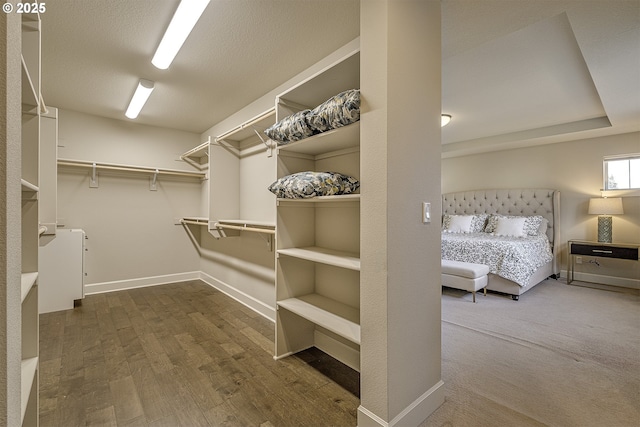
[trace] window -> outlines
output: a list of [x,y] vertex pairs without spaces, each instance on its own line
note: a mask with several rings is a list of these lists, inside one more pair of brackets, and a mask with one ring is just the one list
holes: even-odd
[[604,190],[639,189],[640,189],[640,154],[631,154],[620,156],[609,156],[604,158],[603,165]]

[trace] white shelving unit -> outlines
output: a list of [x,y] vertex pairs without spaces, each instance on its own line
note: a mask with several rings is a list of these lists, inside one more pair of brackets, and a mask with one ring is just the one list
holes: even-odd
[[[277,199],[276,270],[276,340],[275,358],[281,358],[313,346],[320,349],[353,368],[359,370],[360,318],[360,193],[302,199]],[[277,177],[303,171],[330,171],[343,173],[360,179],[360,123],[356,123],[329,131],[277,148]],[[276,102],[277,120],[306,108],[313,108],[335,95],[346,90],[359,88],[359,75],[360,55],[357,49],[320,72],[280,95]]]
[[22,19],[22,150],[21,171],[22,201],[21,220],[22,224],[21,261],[21,318],[22,352],[21,375],[21,418],[23,426],[38,426],[38,420],[39,321],[38,314],[38,252],[40,231],[39,222],[39,208],[41,196],[40,155],[41,115],[46,109],[42,101],[40,83],[41,79],[40,70],[41,23],[38,14],[23,14]]
[[[266,189],[275,179],[275,158],[273,154],[274,143],[264,135],[264,130],[275,123],[276,109],[272,107],[212,138],[210,146],[210,171],[211,175],[209,199],[210,232],[215,238],[230,237],[238,237],[245,231],[268,235],[275,235],[275,212],[273,204],[273,195]],[[270,236],[268,242],[271,248]]]

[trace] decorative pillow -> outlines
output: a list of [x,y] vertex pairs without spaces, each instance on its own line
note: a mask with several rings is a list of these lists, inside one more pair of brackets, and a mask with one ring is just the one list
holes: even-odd
[[524,226],[526,219],[525,217],[516,217],[512,218],[506,217],[500,217],[497,221],[495,229],[494,234],[500,236],[508,236],[521,237],[525,236]]
[[484,230],[486,221],[490,214],[463,215],[458,215],[444,214],[443,217],[442,231],[454,232],[450,230],[452,217],[461,216],[468,216],[472,218],[469,229],[463,232],[481,232]]
[[284,198],[295,199],[334,195],[349,194],[354,192],[359,188],[360,184],[358,180],[354,178],[340,173],[332,172],[321,172],[308,171],[297,173],[280,178],[267,188],[279,198]]
[[455,233],[468,233],[471,231],[471,227],[473,216],[471,215],[453,215],[445,214],[443,218],[443,225],[442,229],[444,232]]
[[306,116],[310,110],[303,110],[284,118],[264,131],[267,136],[278,143],[278,145],[283,145],[300,140],[313,135],[315,132],[307,123]]
[[309,126],[317,132],[323,132],[350,124],[360,120],[360,91],[357,89],[351,89],[334,96],[312,110],[306,115],[306,119]]
[[496,228],[498,221],[502,218],[524,218],[525,220],[523,228],[524,235],[531,235],[546,234],[546,226],[542,233],[539,231],[542,227],[543,222],[547,222],[544,217],[538,215],[532,216],[517,216],[495,215],[491,215],[488,220],[485,228],[485,232],[490,233],[496,233]]
[[489,214],[476,214],[475,216],[474,214],[471,224],[471,232],[481,232],[484,230],[488,217],[489,219]]

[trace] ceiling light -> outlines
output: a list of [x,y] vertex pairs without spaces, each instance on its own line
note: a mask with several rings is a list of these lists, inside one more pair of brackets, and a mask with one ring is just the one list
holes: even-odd
[[170,65],[202,14],[209,3],[210,0],[182,0],[179,5],[162,39],[152,60],[152,64],[160,69],[167,69]]
[[447,125],[451,120],[452,116],[447,114],[441,114],[441,127],[443,127]]
[[154,82],[145,79],[141,79],[139,82],[137,87],[125,114],[129,119],[135,119],[138,115],[145,104],[150,95],[154,88]]

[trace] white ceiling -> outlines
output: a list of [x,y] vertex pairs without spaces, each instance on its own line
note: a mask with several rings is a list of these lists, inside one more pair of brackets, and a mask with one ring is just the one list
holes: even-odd
[[[43,94],[47,105],[125,120],[124,111],[140,77],[155,81],[157,87],[136,122],[201,133],[359,35],[359,0],[213,0],[168,71],[157,69],[149,62],[179,0],[49,0],[43,16]],[[442,0],[443,110],[454,118],[442,131],[443,155],[448,156],[636,131],[640,131],[640,0]]]

